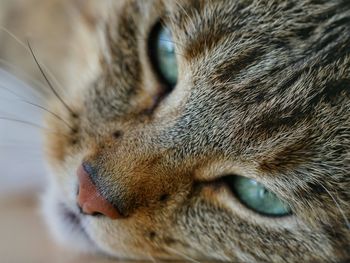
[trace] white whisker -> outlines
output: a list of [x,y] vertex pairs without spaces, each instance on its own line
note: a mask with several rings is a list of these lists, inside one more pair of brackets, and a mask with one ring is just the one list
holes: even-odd
[[[48,109],[43,106],[36,103],[30,101],[26,99],[14,92],[10,90],[5,87],[2,87],[0,84],[0,89],[4,89],[19,98],[19,102],[24,103],[25,103],[41,110],[51,114],[51,115],[55,117],[59,120],[63,122],[68,128],[73,129],[71,125],[64,119],[58,114]],[[5,99],[6,98],[0,98],[0,99],[5,100]],[[11,100],[6,99],[7,100],[9,101]]]
[[[39,90],[44,90],[46,89],[46,87],[44,83],[39,81],[32,77],[28,74],[24,72],[21,68],[16,66],[12,63],[9,62],[2,58],[0,58],[0,64],[4,70],[14,71],[15,73],[19,75],[19,78],[21,78],[21,76],[31,85],[26,87],[30,88],[30,91],[33,92],[38,99],[42,99],[44,98],[44,94],[40,93],[40,91]],[[35,89],[31,87],[33,86],[37,87],[40,89]]]
[[324,185],[320,183],[320,184],[332,199],[344,219],[345,222],[348,229],[350,229],[350,224],[348,219],[346,215],[340,206],[336,199]]
[[148,257],[151,259],[149,260],[155,263],[157,263],[157,260],[150,254],[148,254]]
[[[29,54],[31,54],[31,51],[29,46],[28,46],[22,41],[13,33],[11,32],[7,29],[2,26],[0,26],[0,30],[2,30],[15,40],[18,44],[24,48],[28,53]],[[41,64],[44,69],[46,74],[49,75],[50,79],[52,79],[58,87],[62,90],[64,90],[63,86],[57,79],[54,75],[48,68],[45,64],[41,63]]]
[[192,262],[200,263],[201,262],[185,254],[180,252],[175,249],[170,247],[166,247],[167,250],[171,251],[171,252],[180,256],[183,258]]

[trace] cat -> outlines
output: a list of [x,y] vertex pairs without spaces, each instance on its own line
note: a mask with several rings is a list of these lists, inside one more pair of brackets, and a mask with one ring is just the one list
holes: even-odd
[[58,75],[64,92],[53,92],[47,104],[52,113],[46,113],[46,123],[50,130],[45,133],[45,148],[51,176],[43,200],[43,208],[48,223],[56,238],[68,246],[88,251],[101,252],[117,258],[148,260],[168,259],[183,260],[215,260],[235,262],[347,262],[350,258],[350,3],[346,0],[269,0],[205,1],[127,0],[121,1],[74,1],[77,12],[72,15],[68,28],[62,25],[61,43],[69,52],[57,54],[54,48],[45,47],[44,36],[39,49],[28,44],[32,57],[48,54],[43,63],[36,61],[45,73],[45,63]]

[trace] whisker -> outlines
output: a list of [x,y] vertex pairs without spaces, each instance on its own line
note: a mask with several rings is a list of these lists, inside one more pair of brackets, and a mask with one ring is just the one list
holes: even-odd
[[320,183],[320,184],[332,199],[335,204],[336,205],[344,220],[348,229],[350,229],[350,224],[348,219],[346,215],[340,206],[336,199],[324,185]]
[[16,66],[12,63],[2,58],[0,58],[0,64],[2,68],[8,71],[13,71],[20,76],[24,76],[23,77],[30,85],[25,87],[29,87],[31,92],[35,93],[35,97],[36,96],[40,99],[42,99],[44,95],[37,89],[32,88],[31,86],[40,87],[40,89],[46,88],[46,86],[41,82],[32,77],[27,73],[24,72],[20,67]]
[[39,125],[39,124],[28,121],[15,118],[6,117],[2,116],[0,116],[0,120],[8,121],[13,122],[19,123],[21,124],[25,124],[33,127],[38,128],[43,131],[45,132],[49,132],[55,134],[61,135],[62,136],[69,137],[68,135],[56,132],[51,130],[46,127]]
[[43,110],[49,113],[54,116],[65,124],[68,128],[73,129],[73,127],[64,119],[59,115],[52,111],[38,104],[32,102],[25,99],[21,96],[12,91],[7,88],[0,85],[0,89],[2,89],[6,90],[16,96],[21,100],[18,101],[25,103],[26,103],[32,106]]
[[0,30],[4,31],[6,33],[11,37],[20,45],[26,50],[29,51],[27,46],[17,37],[11,32],[4,27],[2,26],[0,26]]
[[25,100],[20,100],[23,102],[38,108],[43,110],[49,113],[54,116],[58,119],[62,121],[68,128],[73,129],[73,127],[67,122],[57,114],[54,112],[53,112],[42,106]]
[[37,144],[41,142],[41,137],[36,138],[40,140],[27,140],[22,138],[20,139],[16,138],[18,137],[12,138],[10,138],[6,140],[6,143],[9,145],[14,145],[18,144],[25,145],[33,147],[37,147],[39,145]]
[[20,142],[14,143],[10,143],[6,142],[8,143],[0,143],[0,148],[10,148],[14,149],[29,150],[37,153],[41,153],[41,150],[39,144],[37,145],[29,145],[25,143]]
[[2,85],[0,85],[0,89],[5,90],[10,93],[21,99],[24,99],[24,97],[23,97],[17,93],[6,87]]
[[[0,25],[0,30],[4,31],[6,33],[12,38],[21,46],[30,54],[31,54],[30,50],[26,44],[17,37],[16,36],[16,35],[7,29],[1,26]],[[61,84],[55,77],[53,73],[44,65],[46,64],[42,64],[42,65],[46,72],[50,77],[50,78],[54,80],[55,84],[60,87],[61,90],[64,90]],[[36,80],[35,82],[39,82],[40,84],[44,86],[43,83],[40,82]],[[14,67],[12,64],[12,67],[17,68],[19,67]]]
[[47,112],[48,113],[49,113],[61,121],[69,128],[72,130],[73,130],[73,127],[61,117],[57,114],[55,112],[51,111],[46,108],[42,106],[25,100],[21,100],[21,102],[23,102],[38,108],[43,110]]
[[166,247],[164,248],[171,251],[171,252],[180,256],[183,258],[192,262],[198,263],[202,263],[201,262],[193,258],[178,251],[177,250],[170,247]]
[[148,254],[149,259],[153,262],[156,263],[157,263],[157,260],[150,254]]
[[29,125],[40,129],[48,129],[38,124],[31,122],[27,121],[14,118],[0,116],[0,120],[3,120],[16,122]]
[[185,14],[188,19],[189,22],[191,23],[192,29],[196,29],[196,26],[194,22],[192,17],[191,17],[189,13],[181,3],[177,2],[175,2],[176,6]]
[[44,63],[43,65],[46,73],[50,78],[51,79],[52,79],[56,85],[59,89],[59,90],[64,92],[65,91],[66,91],[63,86],[57,79],[53,73],[47,68],[49,67],[45,67]]
[[27,147],[23,147],[19,146],[15,148],[15,147],[2,146],[0,143],[0,149],[5,151],[8,152],[8,151],[12,153],[11,154],[14,152],[26,156],[25,160],[35,161],[33,160],[38,161],[43,159],[44,155],[43,151],[37,151],[33,149]]
[[28,40],[27,43],[27,44],[31,54],[35,62],[38,67],[39,70],[43,76],[49,87],[54,94],[59,100],[66,108],[72,115],[72,116],[76,116],[76,114],[64,101],[60,96],[52,85],[48,78],[47,77],[36,57],[30,44]]

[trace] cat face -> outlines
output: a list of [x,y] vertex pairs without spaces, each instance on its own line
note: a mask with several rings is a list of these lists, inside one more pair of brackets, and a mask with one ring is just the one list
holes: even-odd
[[[64,119],[64,123],[53,116],[47,116],[47,122],[52,132],[46,135],[46,147],[53,175],[44,202],[47,218],[57,236],[65,242],[90,250],[101,251],[120,258],[216,259],[243,262],[302,262],[339,261],[349,258],[350,171],[350,44],[349,3],[344,1],[202,1],[122,1],[109,5],[99,18],[89,22],[92,47],[85,56],[93,66],[81,74],[81,82],[69,88],[70,95],[49,104]],[[77,172],[83,165],[99,195],[119,212],[117,218],[80,212],[77,203],[82,190]]]

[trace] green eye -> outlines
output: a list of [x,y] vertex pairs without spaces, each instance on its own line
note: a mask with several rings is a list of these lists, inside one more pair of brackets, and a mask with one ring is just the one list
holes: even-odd
[[150,49],[151,55],[153,62],[155,68],[158,72],[162,80],[164,80],[167,84],[171,86],[175,86],[177,82],[178,74],[177,64],[175,51],[175,47],[174,43],[172,39],[170,30],[166,27],[157,25],[151,34],[150,39]]
[[283,216],[287,215],[291,213],[290,207],[273,193],[265,188],[263,185],[252,179],[240,176],[229,176],[227,181],[231,189],[235,194],[240,201],[249,208],[261,214],[274,217]]

